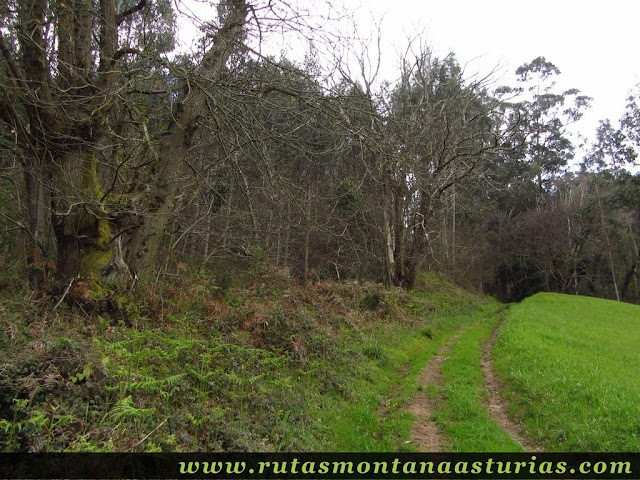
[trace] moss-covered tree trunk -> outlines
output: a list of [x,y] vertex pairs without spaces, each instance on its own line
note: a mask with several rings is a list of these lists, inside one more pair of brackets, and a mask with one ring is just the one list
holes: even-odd
[[[139,39],[119,49],[118,28],[129,20],[135,25],[138,14],[150,6],[151,2],[140,2],[128,9],[115,0],[72,0],[61,2],[46,0],[20,0],[0,36],[0,120],[12,128],[23,159],[24,180],[29,216],[26,228],[33,252],[27,261],[36,268],[47,258],[60,281],[70,285],[70,280],[80,278],[96,285],[126,286],[132,277],[124,257],[142,273],[152,270],[174,210],[186,156],[207,105],[205,89],[216,88],[229,57],[237,48],[243,37],[248,8],[245,0],[220,1],[221,25],[194,78],[184,79],[184,93],[165,134],[160,136],[161,150],[150,174],[139,165],[150,166],[149,159],[132,157],[145,155],[144,149],[128,148],[126,161],[118,157],[121,143],[137,143],[140,124],[137,111],[146,109],[146,98],[138,92],[131,94],[132,86],[149,80],[146,71],[138,78],[131,78],[130,65],[153,50],[153,46]],[[136,176],[150,175],[151,191],[146,210],[131,207],[131,200],[136,194]],[[32,286],[37,289],[42,282],[42,275],[32,277]],[[127,253],[122,249],[124,234],[130,239]],[[123,227],[121,223],[128,216],[137,220]],[[119,170],[126,162],[131,168],[128,175]],[[146,142],[149,137],[144,124]]]
[[60,275],[64,278],[76,277],[93,282],[103,282],[107,279],[118,285],[126,284],[130,277],[129,269],[119,258],[118,244],[114,234],[108,209],[108,197],[103,191],[98,176],[98,161],[93,150],[88,148],[78,150],[64,156],[61,162],[61,167],[54,178],[54,188],[57,193],[54,200],[55,210],[54,222],[59,254],[58,262]]

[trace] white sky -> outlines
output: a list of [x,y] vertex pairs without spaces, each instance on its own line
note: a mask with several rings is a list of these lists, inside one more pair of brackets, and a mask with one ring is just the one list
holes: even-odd
[[507,74],[502,81],[511,84],[515,68],[541,55],[561,69],[558,87],[579,89],[585,95],[593,97],[592,108],[577,127],[583,135],[592,140],[599,119],[610,118],[615,125],[622,114],[628,94],[640,80],[640,25],[640,1],[632,0],[552,0],[523,1],[516,0],[344,0],[344,4],[355,9],[359,4],[364,24],[369,11],[377,18],[383,17],[382,30],[385,43],[402,43],[408,34],[424,28],[428,43],[438,52],[445,54],[449,51],[455,52],[461,64],[480,58],[480,69],[488,72],[499,64]]
[[[487,73],[499,66],[503,78],[496,78],[496,84],[513,84],[515,68],[541,55],[558,67],[562,73],[558,79],[558,88],[577,88],[585,95],[593,97],[592,108],[575,128],[592,141],[599,119],[609,118],[616,124],[622,113],[629,93],[640,80],[639,29],[640,15],[640,0],[539,0],[535,1],[507,0],[288,0],[319,14],[325,7],[325,2],[354,11],[358,30],[365,34],[373,28],[372,18],[381,19],[383,59],[385,69],[381,71],[382,79],[393,81],[394,69],[397,65],[398,54],[406,44],[407,37],[424,30],[429,45],[442,57],[452,50],[462,65],[468,64],[465,71]],[[196,6],[197,18],[214,17],[215,11],[210,7],[201,9]],[[307,46],[299,43],[284,48],[298,50]],[[187,4],[198,6],[199,0],[187,0]],[[181,25],[185,33],[190,26]],[[346,29],[354,27],[345,24]]]

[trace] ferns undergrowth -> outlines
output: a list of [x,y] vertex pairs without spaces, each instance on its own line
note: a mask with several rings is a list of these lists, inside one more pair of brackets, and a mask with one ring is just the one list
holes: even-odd
[[[117,298],[111,303],[119,306],[119,312],[89,312],[66,305],[53,310],[55,300],[34,302],[24,298],[0,296],[0,451],[253,451],[332,450],[338,445],[330,422],[337,412],[361,401],[364,395],[380,396],[387,387],[378,377],[379,368],[395,369],[386,350],[404,339],[420,337],[426,343],[444,327],[446,314],[471,308],[479,299],[467,293],[446,306],[427,285],[412,294],[374,284],[320,282],[304,287],[296,285],[284,272],[270,270],[255,282],[221,293],[212,278],[195,275],[179,279],[170,285],[140,288],[133,298]],[[432,277],[431,284],[441,289],[443,283]]]

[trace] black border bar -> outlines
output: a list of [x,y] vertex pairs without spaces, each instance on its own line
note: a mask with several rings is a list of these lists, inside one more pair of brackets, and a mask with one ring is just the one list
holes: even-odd
[[334,480],[344,479],[549,479],[640,479],[640,453],[535,453],[46,453],[42,454],[14,453],[0,453],[0,478],[9,479],[235,479],[241,480],[320,479]]

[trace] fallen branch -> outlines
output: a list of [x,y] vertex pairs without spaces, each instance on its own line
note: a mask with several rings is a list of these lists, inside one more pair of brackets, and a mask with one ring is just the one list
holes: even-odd
[[75,277],[71,279],[62,296],[53,308],[53,311],[55,311],[63,301],[69,292],[74,280],[75,280]]

